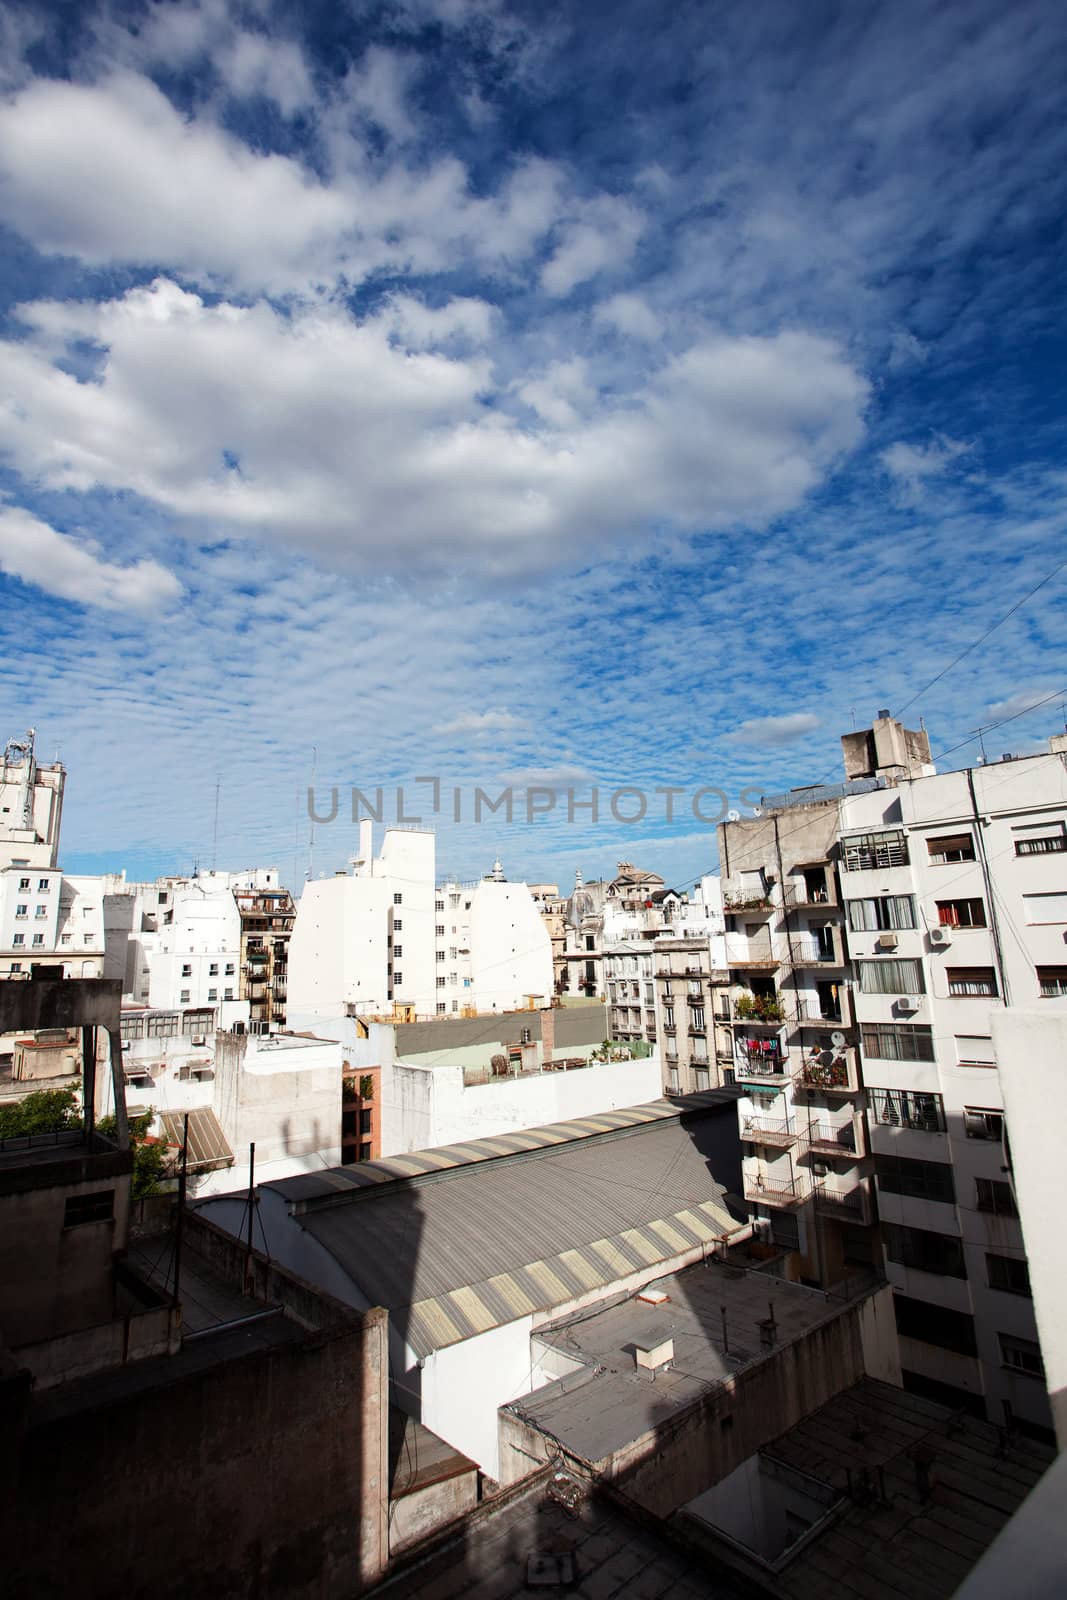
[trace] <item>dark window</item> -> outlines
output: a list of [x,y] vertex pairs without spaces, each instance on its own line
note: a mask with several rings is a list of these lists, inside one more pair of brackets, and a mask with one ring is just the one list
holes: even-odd
[[980,1108],[964,1107],[964,1126],[967,1137],[986,1141],[1001,1142],[1003,1135],[1003,1127],[1004,1119],[1002,1111]]
[[360,1111],[360,1123],[359,1132],[366,1135],[371,1133],[372,1129],[372,1112],[368,1109],[364,1109]]
[[976,1206],[979,1211],[1001,1216],[1018,1217],[1018,1212],[1014,1196],[1010,1185],[1007,1181],[976,1178]]
[[890,1060],[931,1062],[935,1060],[932,1030],[929,1026],[902,1024],[875,1024],[865,1023],[862,1028],[862,1049],[866,1057]]
[[356,1111],[347,1111],[342,1113],[342,1135],[345,1137],[352,1137],[357,1136],[360,1130],[358,1124],[358,1115]]
[[957,1237],[929,1230],[885,1224],[885,1250],[888,1259],[909,1268],[962,1279],[967,1277],[961,1240]]
[[907,840],[901,829],[882,832],[851,836],[843,841],[845,871],[870,870],[908,865],[909,859]]
[[909,1159],[888,1155],[877,1155],[875,1164],[879,1187],[883,1192],[953,1204],[955,1193],[951,1166],[946,1163]]
[[587,935],[585,938],[585,947],[586,951],[593,951],[595,948],[595,936]]
[[946,1128],[942,1096],[934,1093],[875,1087],[869,1089],[871,1115],[880,1123],[928,1132],[945,1132]]
[[1027,1261],[1020,1259],[987,1253],[986,1258],[989,1286],[994,1289],[1031,1297],[1031,1291]]
[[993,969],[975,967],[971,968],[946,968],[949,996],[965,997],[970,996],[997,996],[996,976]]
[[370,1142],[363,1142],[359,1148],[360,1152],[359,1159],[363,1161],[371,1160],[372,1146]]
[[894,1306],[898,1333],[906,1337],[914,1338],[968,1356],[977,1356],[977,1348],[973,1317],[968,1314],[940,1307],[894,1292]]
[[974,840],[970,832],[927,839],[927,845],[930,858],[932,864],[945,864],[975,860]]
[[976,927],[983,928],[987,926],[984,903],[979,897],[966,899],[942,901],[936,902],[940,926],[952,927]]
[[1041,997],[1060,997],[1067,996],[1067,966],[1038,966],[1037,971]]
[[1035,854],[1060,853],[1067,851],[1067,834],[1064,830],[1064,825],[1060,823],[1057,831],[1045,834],[1018,838],[1015,842],[1015,853],[1019,856]]
[[394,905],[402,905],[402,893],[394,893],[393,897],[393,901]]
[[64,1226],[69,1227],[90,1223],[113,1220],[114,1212],[114,1189],[68,1197],[65,1203]]
[[1002,1362],[1004,1366],[1014,1371],[1043,1380],[1045,1373],[1039,1344],[1033,1341],[1002,1333],[999,1336]]

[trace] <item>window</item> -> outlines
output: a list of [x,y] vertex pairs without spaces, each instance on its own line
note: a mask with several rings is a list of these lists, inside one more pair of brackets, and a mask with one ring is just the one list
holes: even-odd
[[1060,997],[1067,996],[1067,966],[1038,966],[1037,971],[1041,997]]
[[1002,1110],[971,1107],[964,1107],[964,1127],[967,1138],[1000,1143],[1003,1137],[1004,1115]]
[[394,957],[398,958],[402,957],[403,953],[402,945],[395,945],[393,951]]
[[393,927],[395,932],[402,931],[403,924],[401,919],[394,919]]
[[435,936],[438,938],[443,938],[445,934],[445,925],[439,923],[435,928]]
[[925,980],[921,961],[917,959],[882,959],[878,960],[865,960],[858,962],[861,992],[875,994],[925,994]]
[[669,979],[662,983],[662,993],[665,998],[670,998],[673,994],[672,984]]
[[360,1112],[360,1132],[363,1134],[370,1134],[372,1130],[372,1110],[363,1108]]
[[31,880],[27,876],[19,879],[18,887],[20,891],[28,891],[31,886]]
[[21,973],[23,969],[21,961],[12,961],[8,970],[12,973]]
[[402,893],[394,893],[393,898],[393,903],[396,907],[402,904]]
[[915,928],[914,898],[910,895],[902,895],[848,901],[849,925],[853,931],[882,931]]
[[948,864],[958,862],[972,861],[976,860],[973,837],[969,831],[956,835],[942,836],[926,839],[931,864]]
[[393,976],[394,987],[399,987],[403,982],[402,974],[398,969]]
[[987,1253],[986,1260],[989,1286],[994,1289],[1016,1294],[1030,1298],[1032,1295],[1026,1259],[1022,1259]]
[[[38,882],[38,892],[48,892],[50,888],[50,882],[48,878],[41,878]],[[27,889],[29,884],[27,879],[26,884]]]
[[435,903],[435,911],[439,913],[444,911],[444,900],[437,900]]
[[191,993],[189,989],[182,989],[179,996],[180,1002],[183,1004],[188,1003],[191,997]]
[[1001,1357],[1003,1366],[1013,1371],[1044,1380],[1045,1374],[1040,1347],[1037,1342],[1002,1333],[998,1335],[1001,1351]]
[[1017,856],[1040,855],[1067,851],[1067,828],[1062,821],[1026,826],[1013,830],[1017,836],[1015,840],[1015,852]]
[[690,1025],[691,1029],[703,1031],[706,1025],[705,1020],[705,1010],[703,1006],[691,1007],[690,1018]]
[[230,976],[234,975],[235,971],[234,963],[230,962],[225,965],[225,975]]
[[443,949],[436,951],[435,958],[437,962],[443,963],[445,959],[445,951]]
[[937,901],[936,905],[940,926],[966,928],[970,927],[983,928],[987,926],[984,903],[980,898],[969,898],[959,900]]
[[844,856],[845,871],[870,870],[908,865],[909,859],[907,840],[902,830],[888,830],[883,832],[854,835],[843,840]]
[[898,1333],[906,1337],[914,1338],[958,1353],[974,1357],[977,1351],[973,1317],[968,1314],[939,1307],[924,1301],[894,1292],[894,1306]]
[[942,1095],[933,1093],[873,1087],[868,1090],[872,1115],[881,1123],[925,1132],[945,1132],[946,1128]]
[[447,1012],[447,1002],[442,1001],[436,1003],[436,1013],[441,1014]]
[[182,965],[181,974],[182,977],[191,977],[192,972],[192,968],[191,964],[187,963]]
[[664,1025],[667,1030],[674,1031],[675,1027],[675,1022],[674,1007],[671,1005],[664,1008]]
[[61,945],[69,945],[72,940],[72,935],[69,933],[65,933],[61,935]]
[[176,1014],[161,1013],[147,1017],[147,1037],[166,1037],[178,1035],[178,1018]]
[[18,932],[13,935],[12,943],[14,947],[20,947],[24,946],[25,936],[22,932]]
[[967,1275],[961,1239],[955,1236],[929,1230],[884,1224],[886,1256],[889,1260],[913,1270],[920,1270],[943,1276],[965,1279]]
[[218,992],[217,988],[209,988],[208,991],[207,997],[209,1001],[216,1001],[218,997]]
[[224,990],[224,999],[231,1002],[234,998],[234,991],[232,987],[229,987]]
[[35,918],[46,918],[48,915],[48,906],[43,904],[38,904],[35,908]]
[[1010,1184],[1005,1181],[976,1178],[976,1206],[979,1211],[1000,1216],[1017,1217],[1018,1212]]
[[972,996],[986,996],[995,997],[997,993],[996,976],[992,968],[946,968],[949,996],[965,997]]
[[44,943],[44,935],[40,933],[35,933],[32,937],[32,943],[34,947],[41,947]]
[[215,1010],[208,1008],[201,1008],[186,1012],[182,1022],[182,1032],[187,1035],[194,1036],[203,1035],[214,1030],[215,1022]]
[[991,1036],[955,1036],[957,1063],[962,1067],[988,1068],[996,1066],[996,1061]]
[[120,1027],[121,1038],[126,1041],[144,1038],[144,1017],[125,1016],[121,1018]]
[[114,1190],[110,1189],[67,1197],[65,1202],[64,1227],[70,1227],[102,1221],[112,1221],[114,1214]]
[[446,979],[444,975],[438,975],[436,978],[436,986],[438,989],[442,989],[446,987]]
[[16,918],[25,919],[28,915],[28,905],[25,903],[16,903],[15,914]]
[[876,1024],[864,1023],[862,1029],[862,1046],[865,1057],[890,1060],[931,1062],[935,1060],[932,1029],[925,1025],[893,1024]]
[[453,960],[457,958],[458,951],[458,947],[450,947],[449,952],[449,958]]
[[370,1142],[363,1142],[359,1148],[360,1152],[359,1159],[362,1161],[367,1161],[371,1159],[372,1153],[372,1147]]
[[209,964],[209,976],[218,976],[219,967],[217,962]]
[[585,947],[586,951],[595,951],[595,936],[587,935],[585,938]]
[[697,1092],[705,1091],[710,1088],[710,1081],[709,1068],[706,1066],[695,1065],[693,1071],[694,1087]]
[[947,1163],[918,1160],[878,1154],[874,1160],[879,1188],[882,1192],[952,1204],[956,1201],[952,1167]]
[[1026,922],[1030,925],[1053,924],[1067,924],[1067,892],[1047,892],[1036,894],[1024,894],[1023,901]]
[[95,942],[95,934],[88,932],[83,935],[83,944],[86,946],[92,946]]

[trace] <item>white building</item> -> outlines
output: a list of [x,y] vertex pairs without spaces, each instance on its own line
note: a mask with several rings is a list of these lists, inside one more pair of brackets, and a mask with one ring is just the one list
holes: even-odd
[[0,870],[0,975],[27,976],[34,963],[59,968],[66,977],[96,978],[104,975],[105,945],[103,879],[92,877],[67,877],[57,868],[35,868],[11,865]]
[[31,729],[20,739],[9,740],[4,749],[0,775],[0,865],[36,869],[55,868],[58,858],[65,772],[61,764],[39,765],[35,753],[35,730]]
[[507,883],[499,869],[479,882],[435,884],[434,834],[414,829],[387,828],[379,857],[372,854],[372,823],[364,821],[360,830],[360,851],[350,871],[307,883],[301,897],[290,949],[289,1016],[292,1023],[333,1021],[344,1015],[429,1017],[501,1010],[547,1000],[553,991],[551,941],[538,908],[525,883]]

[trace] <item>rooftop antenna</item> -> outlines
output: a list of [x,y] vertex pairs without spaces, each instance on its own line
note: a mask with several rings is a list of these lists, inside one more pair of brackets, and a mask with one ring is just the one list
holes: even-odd
[[[314,802],[309,808],[309,832],[308,863],[306,875],[306,880],[310,881],[313,876],[314,852],[314,836],[315,812]],[[312,747],[311,791],[313,796],[317,769],[317,747]]]
[[215,791],[212,863],[212,872],[215,872],[217,865],[217,847],[219,812],[221,776],[217,775]]
[[856,730],[856,717],[855,708],[850,708],[850,719],[852,732]]
[[987,759],[984,744],[983,730],[980,726],[976,731],[978,736],[980,747],[982,765],[985,765]]

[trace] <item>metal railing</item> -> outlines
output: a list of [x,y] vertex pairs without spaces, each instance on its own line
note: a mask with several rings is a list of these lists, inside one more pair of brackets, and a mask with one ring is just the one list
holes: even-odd
[[799,1175],[789,1179],[774,1179],[761,1174],[746,1174],[744,1178],[744,1192],[746,1199],[761,1201],[768,1204],[791,1205],[799,1203],[806,1198],[806,1187],[804,1181]]
[[741,1136],[743,1140],[785,1148],[792,1146],[798,1138],[798,1130],[790,1118],[776,1119],[757,1116],[743,1116],[741,1124]]

